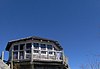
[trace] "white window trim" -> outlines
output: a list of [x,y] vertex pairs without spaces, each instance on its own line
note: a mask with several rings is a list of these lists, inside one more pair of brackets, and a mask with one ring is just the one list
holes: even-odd
[[[45,51],[47,51],[47,44],[43,43],[40,43],[40,50],[42,50],[41,45],[41,44],[45,44],[46,48]],[[43,48],[43,50],[44,50],[44,49]]]
[[[38,42],[34,42],[32,43],[33,45],[33,49],[36,50],[40,50],[40,43]],[[34,47],[34,43],[38,43],[39,45],[39,49],[35,49]]]

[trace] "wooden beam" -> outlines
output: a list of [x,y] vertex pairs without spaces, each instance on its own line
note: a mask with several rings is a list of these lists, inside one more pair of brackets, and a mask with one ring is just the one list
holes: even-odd
[[11,59],[11,69],[13,69],[13,51],[12,49],[11,54],[12,58]]
[[31,52],[31,68],[34,69],[33,58],[33,45],[32,43]]

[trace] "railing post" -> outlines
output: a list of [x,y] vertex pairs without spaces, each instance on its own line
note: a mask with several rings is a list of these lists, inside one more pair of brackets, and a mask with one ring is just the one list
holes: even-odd
[[31,62],[33,62],[33,45],[31,48]]
[[39,49],[39,59],[41,59],[41,51]]
[[56,60],[57,59],[56,56],[56,51],[54,51],[55,59]]
[[49,51],[47,51],[47,59],[49,59]]
[[11,52],[11,58],[12,56],[11,61],[11,69],[13,69],[13,49]]
[[64,52],[62,50],[62,57],[63,63],[64,65],[65,55],[64,57]]
[[32,43],[31,52],[31,68],[34,69],[33,57],[33,45]]

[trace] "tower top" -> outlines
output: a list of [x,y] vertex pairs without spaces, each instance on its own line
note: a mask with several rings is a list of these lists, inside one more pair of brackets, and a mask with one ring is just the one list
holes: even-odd
[[12,40],[8,42],[6,47],[6,51],[9,51],[10,48],[13,43],[23,41],[32,40],[36,40],[45,41],[52,42],[58,46],[61,50],[63,49],[59,43],[58,41],[53,40],[45,38],[34,36],[29,36],[31,37],[22,38],[14,40]]

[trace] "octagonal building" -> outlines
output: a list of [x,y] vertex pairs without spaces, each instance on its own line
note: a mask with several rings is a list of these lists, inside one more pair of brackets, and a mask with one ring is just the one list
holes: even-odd
[[30,36],[32,37],[20,38],[22,39],[13,40],[9,41],[6,47],[6,51],[10,52],[9,53],[9,57],[8,61],[11,65],[11,69],[17,69],[15,68],[20,69],[69,69],[68,63],[68,59],[65,57],[62,46],[58,43],[58,41],[48,39],[34,36]]

